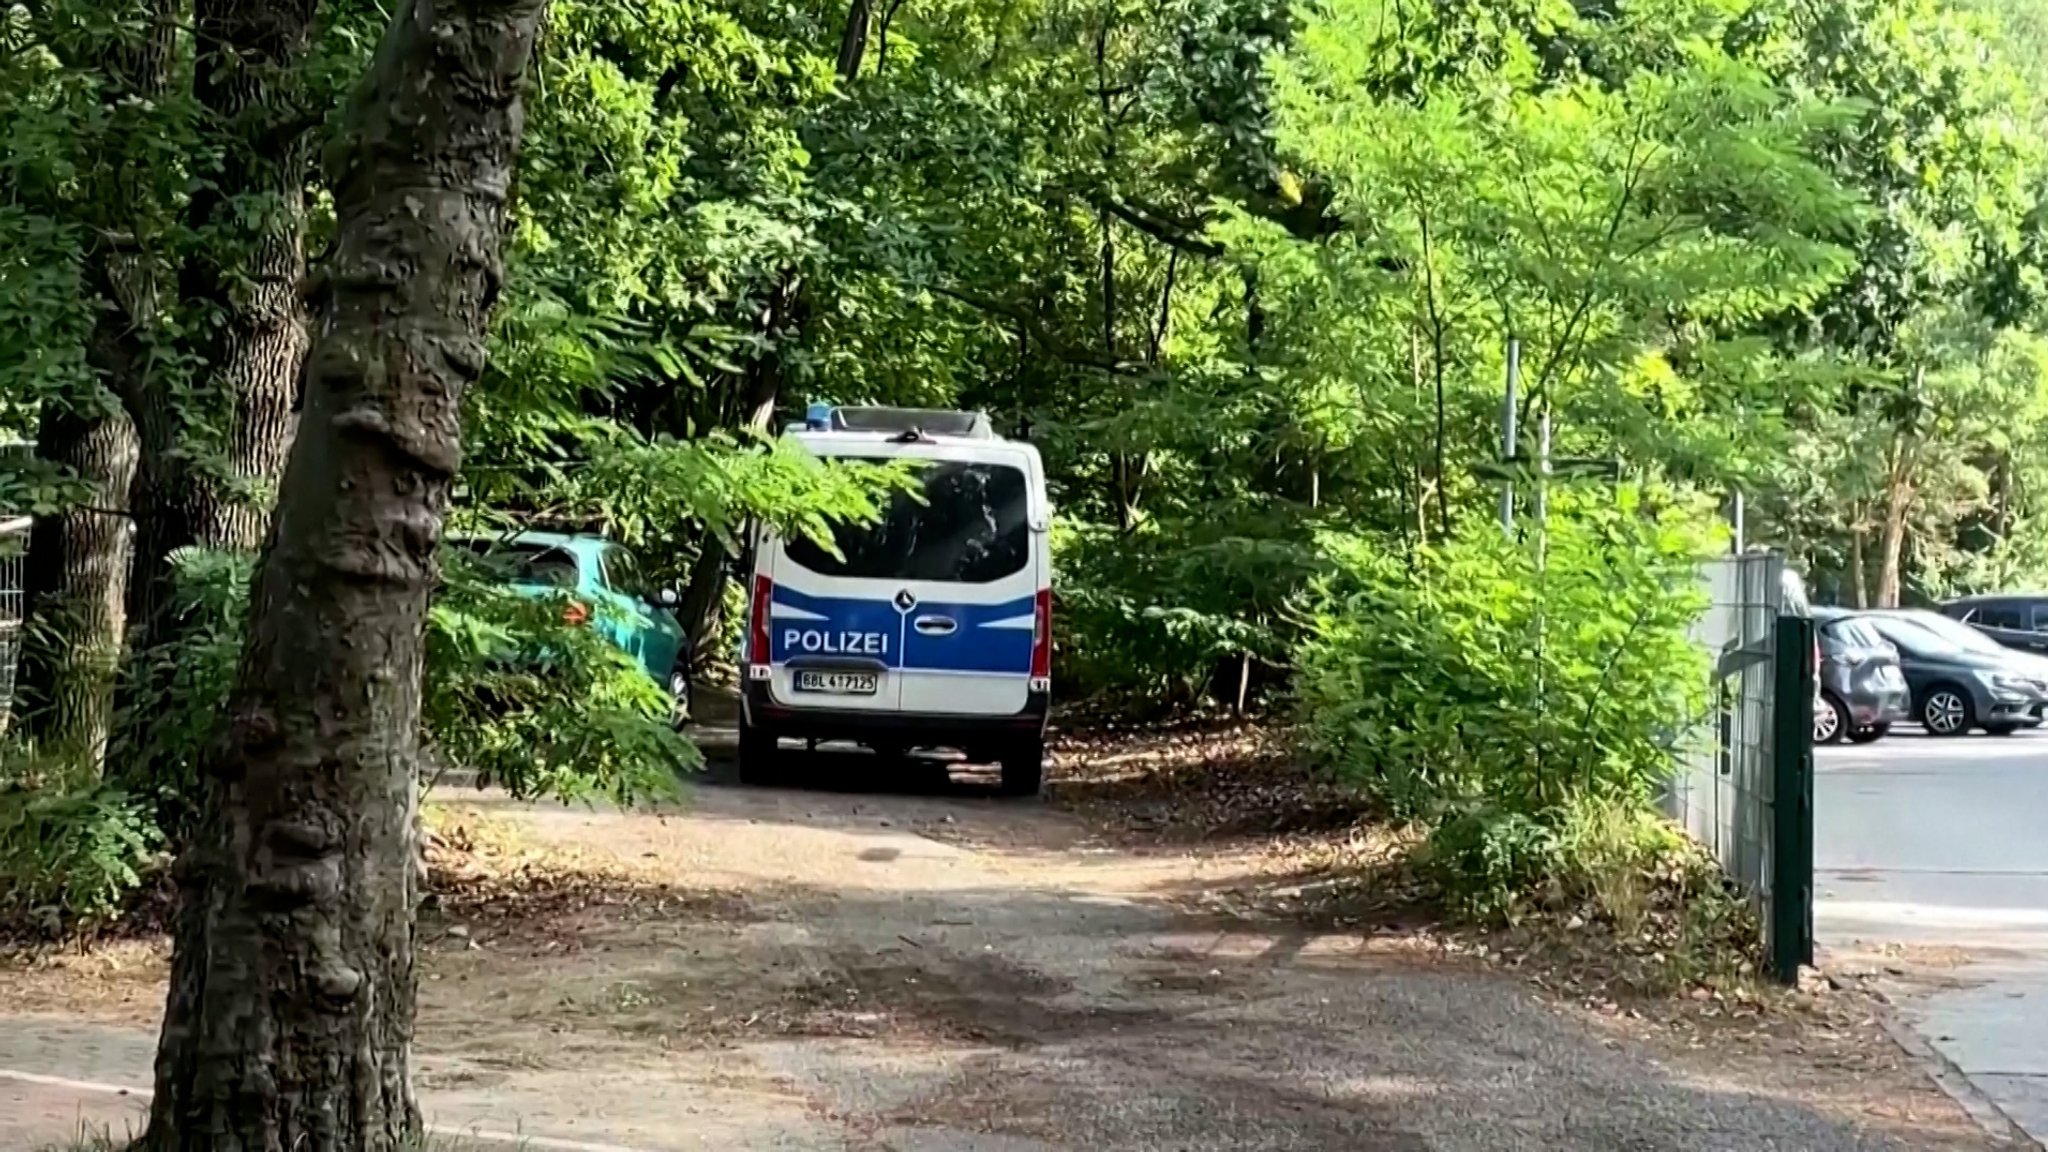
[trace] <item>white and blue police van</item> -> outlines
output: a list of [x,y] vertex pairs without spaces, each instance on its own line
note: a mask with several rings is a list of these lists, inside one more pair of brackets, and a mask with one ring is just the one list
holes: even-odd
[[1051,510],[1041,458],[1031,445],[997,436],[983,413],[812,405],[803,424],[784,432],[817,456],[835,460],[910,461],[919,481],[914,490],[896,494],[877,522],[838,526],[833,549],[761,531],[753,541],[748,605],[742,644],[743,691],[739,755],[742,781],[765,783],[775,780],[782,740],[857,743],[889,757],[917,749],[957,749],[971,762],[999,764],[1003,792],[1027,796],[1040,790],[1051,683]]

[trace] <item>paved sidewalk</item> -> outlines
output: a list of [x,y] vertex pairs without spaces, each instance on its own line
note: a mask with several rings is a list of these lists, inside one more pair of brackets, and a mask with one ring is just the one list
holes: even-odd
[[2038,1144],[2048,1140],[2048,834],[2048,731],[2005,737],[1932,738],[1904,730],[1872,745],[1820,749],[1816,787],[1816,928],[1824,946],[1844,951],[1891,944],[1958,955],[1968,961],[1954,976],[1966,986],[1912,997],[1900,1006],[1903,1019],[2008,1120]]

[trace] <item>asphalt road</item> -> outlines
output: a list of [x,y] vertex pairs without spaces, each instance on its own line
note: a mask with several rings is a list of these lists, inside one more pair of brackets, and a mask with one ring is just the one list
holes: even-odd
[[1956,974],[1960,986],[1917,994],[1901,1006],[1908,1023],[2017,1126],[2038,1142],[2048,1142],[2048,731],[1942,740],[1905,728],[1874,745],[1819,748],[1815,801],[1817,932],[1823,949],[1840,951],[1875,944],[1902,944],[1908,957],[1921,949],[1961,953],[1968,961]]

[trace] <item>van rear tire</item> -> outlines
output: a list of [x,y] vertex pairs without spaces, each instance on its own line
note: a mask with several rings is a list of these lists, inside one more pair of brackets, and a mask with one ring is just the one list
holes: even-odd
[[738,751],[738,772],[741,783],[754,786],[775,786],[781,782],[780,760],[778,739],[773,733],[750,724],[743,718],[739,726]]
[[1000,789],[1003,796],[1028,797],[1038,795],[1042,789],[1045,751],[1043,738],[1039,737],[1014,744],[1005,749],[1000,758]]

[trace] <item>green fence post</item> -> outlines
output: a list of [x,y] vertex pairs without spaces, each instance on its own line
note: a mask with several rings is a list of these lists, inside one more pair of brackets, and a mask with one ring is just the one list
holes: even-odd
[[1784,984],[1796,984],[1800,965],[1813,962],[1813,753],[1812,736],[1815,681],[1813,621],[1805,617],[1780,616],[1776,626],[1772,748],[1773,792],[1772,868],[1767,945],[1773,975]]

